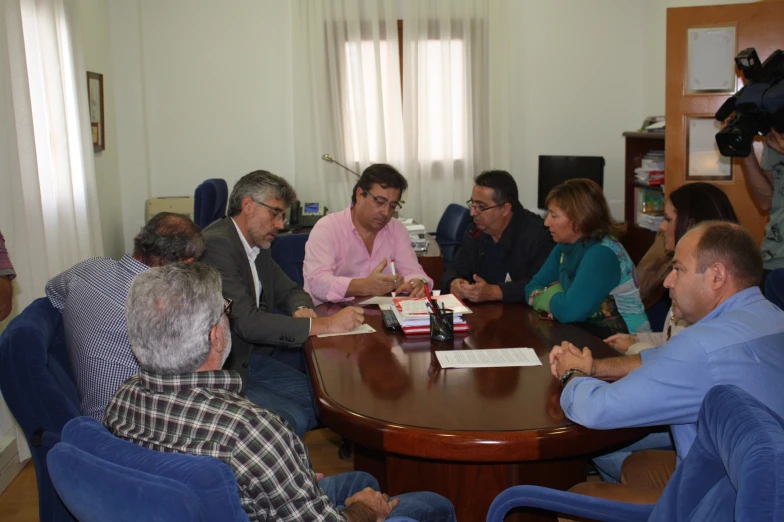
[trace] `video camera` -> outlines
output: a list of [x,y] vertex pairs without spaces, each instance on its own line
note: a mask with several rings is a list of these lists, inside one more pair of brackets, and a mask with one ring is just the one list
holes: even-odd
[[733,114],[732,118],[723,129],[716,134],[716,142],[722,155],[728,157],[747,157],[752,151],[753,138],[757,135],[766,135],[772,128],[784,134],[784,67],[784,51],[776,50],[761,64],[754,48],[749,48],[740,52],[735,58],[736,65],[749,82],[735,94],[727,99],[715,115],[716,119],[723,122]]

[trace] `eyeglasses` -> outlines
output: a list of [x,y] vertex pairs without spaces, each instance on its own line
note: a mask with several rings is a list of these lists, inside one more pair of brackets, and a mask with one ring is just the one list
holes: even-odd
[[470,199],[465,203],[469,209],[479,213],[495,208],[503,206],[506,203],[502,203],[491,206],[481,206],[477,204],[471,199]]
[[387,205],[394,212],[400,211],[403,207],[404,201],[396,202],[390,202],[387,198],[380,196],[376,196],[363,189],[364,195],[372,198],[376,207],[381,208]]
[[233,300],[228,298],[224,298],[224,314],[228,316],[229,315],[230,315],[232,310]]
[[280,219],[286,224],[285,210],[277,207],[274,207],[265,203],[254,200],[253,201],[257,204],[267,208],[272,212],[272,216],[273,220]]

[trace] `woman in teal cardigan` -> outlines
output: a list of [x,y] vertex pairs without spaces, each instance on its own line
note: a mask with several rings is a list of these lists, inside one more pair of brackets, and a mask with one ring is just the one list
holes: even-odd
[[623,246],[616,240],[621,228],[612,220],[608,205],[598,184],[588,179],[572,179],[555,187],[546,198],[548,213],[545,223],[557,244],[540,270],[526,287],[528,302],[538,311],[547,313],[562,323],[587,323],[595,327],[595,333],[601,334],[648,332],[650,328],[642,303],[634,266]]

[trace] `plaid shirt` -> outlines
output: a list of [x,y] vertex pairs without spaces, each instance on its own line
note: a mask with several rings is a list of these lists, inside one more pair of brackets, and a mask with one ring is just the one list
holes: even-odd
[[107,408],[103,422],[115,435],[138,444],[158,451],[177,452],[217,457],[229,465],[236,476],[242,505],[251,520],[268,521],[346,521],[344,517],[330,502],[319,486],[314,472],[311,467],[306,447],[280,417],[250,402],[239,395],[243,383],[238,373],[225,370],[189,373],[172,376],[154,375],[143,370],[122,384]]
[[13,266],[8,255],[8,252],[5,245],[5,241],[3,236],[0,231],[0,276],[7,276],[11,279],[14,279],[16,276]]

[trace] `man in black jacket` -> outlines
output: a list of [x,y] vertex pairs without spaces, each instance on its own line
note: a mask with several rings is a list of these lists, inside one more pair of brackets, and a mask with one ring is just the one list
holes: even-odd
[[514,179],[507,171],[493,170],[484,172],[476,177],[471,199],[467,203],[475,222],[466,231],[462,244],[452,263],[445,272],[441,281],[442,292],[451,293],[474,302],[492,301],[521,302],[525,300],[525,286],[540,269],[554,246],[551,235],[539,216],[523,208],[518,199],[518,189]]

